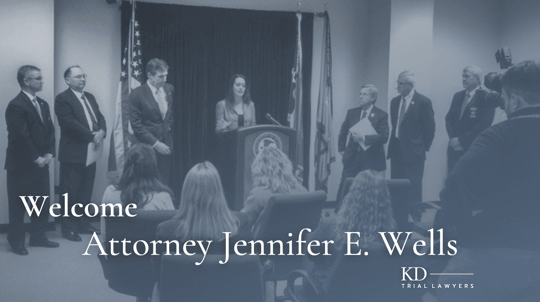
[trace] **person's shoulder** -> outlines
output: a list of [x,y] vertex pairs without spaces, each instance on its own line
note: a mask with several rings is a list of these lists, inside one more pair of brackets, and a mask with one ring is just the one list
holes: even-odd
[[159,224],[156,229],[156,234],[159,236],[166,236],[166,237],[170,236],[174,236],[174,234],[178,226],[178,220],[175,218],[173,218],[160,223]]
[[89,99],[94,99],[95,101],[95,96],[91,93],[86,91],[84,91],[85,98],[86,97]]
[[456,92],[453,97],[454,98],[463,97],[465,94],[466,90],[461,90],[457,92]]
[[[68,88],[60,93],[55,97],[55,101],[57,102],[59,101],[63,101],[67,100],[70,95],[73,95],[73,92]],[[86,92],[85,93],[86,95]]]
[[[133,89],[132,90],[130,95],[135,95],[142,94],[143,90],[144,92],[145,86],[148,87],[148,84],[146,83],[143,84]],[[148,89],[150,89],[149,87]]]
[[23,92],[22,91],[14,97],[8,104],[8,108],[10,106],[18,106],[24,103],[25,99],[25,96]]
[[219,107],[225,107],[226,103],[226,99],[225,99],[218,101],[218,102],[216,106]]
[[357,107],[350,109],[347,111],[347,115],[349,115],[359,112],[361,112],[361,107]]
[[174,92],[174,88],[175,89],[173,85],[168,83],[165,83],[164,86],[164,91],[165,91],[169,93],[170,93]]
[[263,194],[273,194],[271,189],[266,187],[260,186],[255,186],[249,193],[249,195],[259,196]]
[[399,95],[395,96],[395,97],[391,99],[391,103],[396,102],[400,102],[402,97],[401,95]]
[[102,199],[102,203],[106,204],[111,203],[120,203],[121,201],[120,199],[121,191],[116,189],[117,188],[113,185],[109,185],[104,192]]
[[431,100],[426,96],[415,91],[413,97],[414,100],[418,102],[425,103],[431,103]]
[[174,206],[172,202],[172,198],[168,192],[160,192],[155,194],[153,198],[153,202],[158,210],[175,210]]
[[303,186],[301,185],[303,184],[297,183],[297,184],[293,192],[290,193],[308,193],[308,190]]
[[372,114],[378,114],[376,115],[387,116],[388,114],[388,113],[381,109],[375,106],[374,106],[372,110]]

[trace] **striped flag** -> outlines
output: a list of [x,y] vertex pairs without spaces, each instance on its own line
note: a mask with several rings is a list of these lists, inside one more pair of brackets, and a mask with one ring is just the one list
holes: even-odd
[[298,12],[296,15],[298,20],[297,33],[295,58],[294,65],[292,69],[292,75],[291,90],[289,102],[288,120],[289,126],[297,131],[296,148],[296,156],[297,168],[295,173],[302,184],[303,180],[303,136],[302,103],[302,56],[301,33],[301,23],[302,15]]
[[140,86],[142,82],[142,64],[141,43],[139,25],[135,18],[135,5],[133,2],[132,9],[132,16],[130,22],[128,37],[128,42],[124,50],[122,58],[121,73],[116,102],[116,112],[111,139],[108,165],[109,177],[114,178],[120,177],[124,162],[124,157],[125,153],[133,143],[133,132],[129,121],[130,109],[129,96],[132,90]]
[[315,190],[321,190],[328,191],[327,184],[329,176],[331,172],[330,166],[335,160],[335,147],[332,141],[332,120],[333,112],[332,89],[332,62],[331,49],[330,26],[328,11],[324,11],[324,29],[322,59],[320,83],[318,101],[316,125],[316,133],[314,150],[315,152]]

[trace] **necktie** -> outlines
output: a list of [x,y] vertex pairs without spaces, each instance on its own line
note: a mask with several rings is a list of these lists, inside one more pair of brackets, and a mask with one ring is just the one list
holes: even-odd
[[96,132],[99,131],[99,126],[97,122],[97,120],[92,111],[90,108],[90,106],[87,99],[85,98],[84,93],[81,96],[81,97],[91,119],[92,125],[92,132]]
[[363,112],[362,110],[362,114],[361,119],[362,119],[366,118],[367,114],[367,111],[364,110]]
[[462,118],[464,112],[470,100],[471,96],[469,92],[467,92],[464,99],[462,104],[460,118]]
[[42,122],[43,122],[43,119],[41,109],[38,102],[37,101],[37,97],[34,97],[32,100],[32,102],[35,107]]
[[157,91],[156,89],[156,94],[155,98],[157,103],[158,103],[159,108],[162,115],[162,118],[165,118],[166,113],[168,108],[168,106],[165,100],[162,95],[161,90],[162,89],[158,89]]
[[400,110],[398,117],[398,125],[397,130],[398,128],[398,132],[396,135],[399,139],[401,132],[401,125],[403,121],[404,116],[406,112],[406,102],[405,98],[402,98],[402,102]]

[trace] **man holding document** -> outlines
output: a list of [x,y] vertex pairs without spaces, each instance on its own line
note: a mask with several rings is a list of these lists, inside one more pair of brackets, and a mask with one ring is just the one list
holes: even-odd
[[342,160],[344,166],[340,185],[338,191],[337,201],[341,201],[343,188],[346,178],[350,177],[354,177],[360,172],[365,170],[384,171],[386,167],[384,144],[388,141],[389,133],[388,114],[382,110],[374,106],[377,97],[378,91],[374,85],[366,84],[361,87],[359,101],[360,107],[355,108],[348,110],[346,118],[342,125],[338,139],[338,150],[343,157]]
[[[72,66],[65,71],[64,78],[69,88],[58,95],[55,100],[55,110],[61,131],[58,157],[60,162],[60,195],[67,193],[70,207],[77,202],[84,205],[90,203],[96,171],[96,159],[100,157],[103,147],[103,140],[106,135],[106,122],[93,95],[83,90],[86,83],[86,76],[80,66]],[[71,241],[81,241],[80,233],[91,233],[100,231],[90,225],[84,215],[80,217],[67,217],[62,219],[62,233],[65,238]]]

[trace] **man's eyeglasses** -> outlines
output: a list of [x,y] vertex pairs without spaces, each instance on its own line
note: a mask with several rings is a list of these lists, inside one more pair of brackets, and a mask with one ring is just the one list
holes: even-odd
[[78,80],[82,79],[86,79],[87,76],[84,74],[81,75],[73,76],[70,78],[80,79]]
[[28,80],[32,80],[41,81],[44,79],[42,77],[38,77],[36,78],[25,78]]

